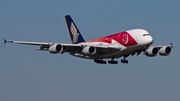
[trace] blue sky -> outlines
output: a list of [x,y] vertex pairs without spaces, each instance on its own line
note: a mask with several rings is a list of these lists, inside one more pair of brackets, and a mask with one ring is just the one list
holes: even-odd
[[[179,0],[135,0],[137,1],[129,0],[93,0],[89,1],[81,0],[56,0],[52,1],[44,0],[16,0],[0,0],[0,37],[2,40],[2,44],[0,44],[0,100],[3,101],[80,101],[144,101],[180,101],[180,83],[179,79],[180,75],[179,60],[180,60],[179,55],[180,48],[178,46],[179,29],[180,23]],[[12,44],[3,45],[3,39],[21,40],[28,41],[57,42],[70,43],[70,41],[64,18],[67,13],[71,15],[85,39],[90,39],[117,32],[135,28],[144,28],[154,37],[154,45],[165,44],[172,42],[176,44],[172,54],[170,56],[164,57],[159,56],[151,58],[145,56],[141,54],[140,56],[128,57],[129,63],[128,65],[121,64],[115,65],[104,65],[96,64],[90,60],[81,59],[65,54],[54,55],[47,52],[35,50],[40,47]]]

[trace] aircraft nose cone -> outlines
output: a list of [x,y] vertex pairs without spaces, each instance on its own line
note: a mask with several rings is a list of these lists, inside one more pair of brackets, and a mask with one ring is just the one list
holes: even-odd
[[153,43],[153,39],[150,35],[147,39],[147,43],[151,45]]

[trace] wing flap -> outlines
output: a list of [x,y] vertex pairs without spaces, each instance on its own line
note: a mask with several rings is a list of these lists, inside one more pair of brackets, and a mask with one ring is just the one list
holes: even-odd
[[98,53],[103,54],[109,54],[120,51],[122,48],[120,46],[116,45],[97,45],[99,46],[94,46],[97,50]]

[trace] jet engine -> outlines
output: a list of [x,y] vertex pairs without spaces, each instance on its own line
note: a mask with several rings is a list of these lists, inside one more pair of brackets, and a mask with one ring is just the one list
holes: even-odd
[[92,46],[87,46],[82,49],[82,53],[88,55],[92,55],[96,53],[96,48]]
[[53,54],[56,54],[63,51],[63,46],[60,44],[53,44],[55,45],[51,45],[49,48],[49,52]]
[[159,50],[159,55],[166,56],[170,54],[172,52],[172,48],[168,46],[164,46],[160,48],[162,49]]
[[145,51],[145,55],[151,57],[156,56],[158,54],[159,50],[157,47],[148,47]]

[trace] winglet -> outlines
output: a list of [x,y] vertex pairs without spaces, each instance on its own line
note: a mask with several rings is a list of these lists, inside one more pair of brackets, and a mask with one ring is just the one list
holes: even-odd
[[5,45],[7,41],[5,40],[7,39],[4,39],[4,43]]
[[172,48],[176,45],[170,42],[171,48],[172,46]]

